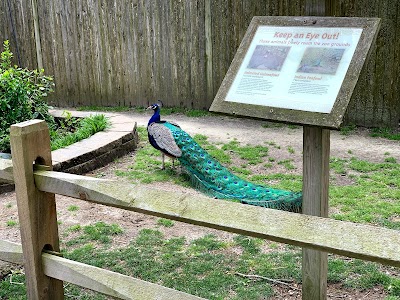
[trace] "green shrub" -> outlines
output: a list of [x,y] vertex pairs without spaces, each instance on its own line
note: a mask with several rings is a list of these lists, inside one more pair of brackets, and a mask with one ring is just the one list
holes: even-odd
[[9,129],[12,124],[32,119],[44,119],[52,130],[55,125],[54,119],[49,113],[49,108],[47,104],[43,99],[49,93],[53,91],[54,84],[52,78],[44,75],[44,70],[30,70],[11,65],[11,60],[13,55],[9,47],[9,41],[3,43],[3,50],[0,57],[0,148],[0,152],[10,152],[9,137]]
[[69,112],[64,112],[63,114],[65,118],[64,120],[59,120],[60,124],[56,131],[50,131],[51,139],[51,151],[58,149],[63,148],[82,140],[87,138],[98,132],[102,131],[109,127],[109,123],[108,118],[101,114],[97,115],[92,115],[88,117],[81,119],[73,118]]

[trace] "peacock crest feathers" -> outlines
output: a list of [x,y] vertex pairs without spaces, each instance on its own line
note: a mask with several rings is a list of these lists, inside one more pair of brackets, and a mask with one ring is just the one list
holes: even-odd
[[238,200],[243,203],[253,205],[297,212],[301,211],[302,198],[302,194],[271,188],[246,181],[235,175],[222,165],[206,151],[188,134],[184,131],[176,124],[164,121],[149,122],[148,131],[150,143],[158,149],[168,155],[177,158],[180,162],[183,168],[191,180],[192,184],[206,194],[215,198],[224,199]]

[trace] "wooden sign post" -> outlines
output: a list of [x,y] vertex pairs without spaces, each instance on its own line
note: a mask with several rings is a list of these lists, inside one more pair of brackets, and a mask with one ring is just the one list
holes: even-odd
[[[338,129],[342,123],[344,115],[371,45],[375,40],[380,20],[375,18],[293,17],[254,17],[214,100],[210,109],[212,111],[303,125],[303,196],[302,213],[310,215],[328,217],[330,129]],[[302,298],[306,300],[326,299],[327,279],[327,253],[303,248]]]
[[[323,217],[328,217],[328,200],[329,178],[329,163],[330,141],[330,130],[319,127],[303,126],[303,199],[302,212],[305,214]],[[327,281],[327,268],[328,264],[327,257],[327,253],[310,249],[303,248],[302,271],[302,299],[326,299]]]

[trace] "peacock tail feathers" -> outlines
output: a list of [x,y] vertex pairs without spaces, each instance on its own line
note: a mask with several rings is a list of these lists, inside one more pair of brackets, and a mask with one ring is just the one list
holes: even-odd
[[302,203],[302,194],[283,190],[275,189],[249,182],[231,173],[227,168],[223,166],[198,144],[194,140],[192,137],[175,124],[167,122],[161,123],[169,130],[177,146],[181,151],[181,155],[177,157],[187,174],[190,178],[193,185],[208,195],[220,199],[227,199],[238,200],[243,203],[253,205],[290,211],[300,212]]

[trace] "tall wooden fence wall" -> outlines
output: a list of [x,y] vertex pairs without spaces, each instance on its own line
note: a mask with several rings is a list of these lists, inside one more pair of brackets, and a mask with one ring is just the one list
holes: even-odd
[[[325,15],[355,17],[382,17],[382,26],[370,59],[363,72],[348,111],[347,121],[365,126],[397,126],[400,118],[400,99],[399,95],[400,73],[400,2],[396,0],[371,1],[365,0],[356,1],[310,0],[285,1],[279,0],[188,0],[184,1],[168,0],[5,0],[0,2],[0,40],[9,39],[17,62],[32,69],[42,64],[47,74],[54,75],[57,91],[48,99],[51,103],[60,106],[94,105],[99,106],[144,106],[156,99],[162,99],[167,106],[178,106],[201,109],[209,107],[230,64],[252,17],[256,15],[312,15],[316,10],[323,8]],[[38,24],[35,37],[35,18]]]

